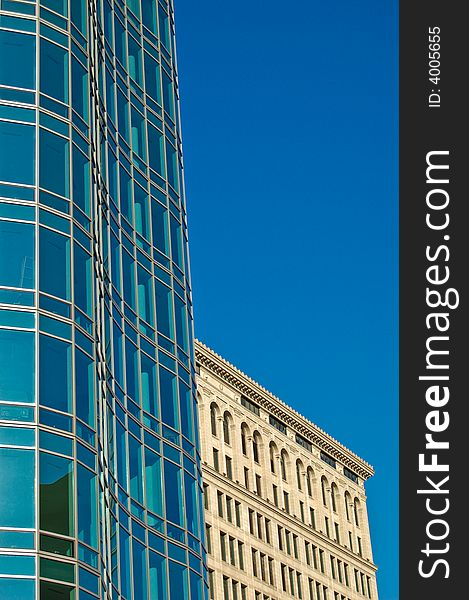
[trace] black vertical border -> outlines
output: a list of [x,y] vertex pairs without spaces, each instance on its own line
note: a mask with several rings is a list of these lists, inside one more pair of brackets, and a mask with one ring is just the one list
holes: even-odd
[[[468,123],[469,103],[464,90],[469,88],[469,26],[463,15],[465,2],[410,1],[400,2],[400,327],[400,599],[448,600],[465,596],[465,576],[468,535],[469,487],[469,419],[465,421],[468,406],[469,346],[467,299],[469,220],[469,132]],[[431,312],[426,303],[426,271],[430,264],[425,255],[427,245],[434,249],[445,243],[450,251],[449,262],[440,260],[438,264],[450,266],[450,279],[446,286],[457,288],[461,303],[456,310],[437,308],[450,314],[448,354],[440,362],[449,362],[449,371],[432,371],[438,375],[449,374],[450,401],[442,410],[449,411],[450,425],[446,431],[434,435],[435,439],[450,441],[449,450],[438,451],[438,460],[449,464],[449,473],[420,473],[417,456],[425,451],[426,415],[432,408],[426,403],[425,394],[429,382],[418,381],[419,376],[426,374],[426,340],[435,330],[426,329],[426,315]],[[426,194],[432,186],[426,183],[426,154],[436,150],[449,150],[449,185],[443,186],[450,194],[448,230],[432,231],[426,225]],[[431,507],[443,509],[447,497],[451,505],[446,515],[429,515],[425,506],[427,496],[417,494],[417,490],[432,488],[425,479],[428,474],[436,483],[449,474],[449,481],[440,488],[450,489],[448,494],[432,494]],[[429,28],[440,27],[440,80],[436,86],[429,81]],[[430,520],[437,518],[446,519],[450,530],[447,538],[439,541],[429,539],[425,530]],[[440,90],[441,104],[440,108],[430,108],[427,102],[432,89]],[[425,578],[419,574],[419,560],[424,560],[423,570],[429,573],[435,565],[433,576]],[[432,550],[449,547],[447,552],[423,554],[428,541]],[[444,534],[444,525],[432,527],[432,534]],[[449,578],[444,564],[434,565],[437,559],[447,560],[449,567]]]

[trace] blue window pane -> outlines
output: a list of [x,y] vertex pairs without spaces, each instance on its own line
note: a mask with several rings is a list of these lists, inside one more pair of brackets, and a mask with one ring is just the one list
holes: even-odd
[[34,225],[9,221],[0,221],[0,285],[7,286],[33,289],[35,284],[35,238]]
[[[31,528],[35,526],[35,504],[34,495],[35,465],[34,450],[28,450],[4,448],[0,448],[0,527]],[[17,502],[20,497],[22,502]]]
[[[161,105],[161,85],[160,68],[158,64],[149,54],[145,53],[145,76],[146,92],[149,97]],[[151,0],[146,1],[151,2]],[[153,5],[156,4],[152,2]]]
[[138,306],[140,318],[153,326],[154,322],[154,304],[153,281],[152,275],[142,267],[138,266],[137,276],[138,280]]
[[165,172],[164,165],[164,136],[154,127],[148,124],[148,136],[149,158],[149,164],[151,168],[164,177]]
[[176,149],[166,140],[166,152],[167,172],[167,176],[169,184],[178,192],[178,178],[177,171],[178,171],[177,164],[177,156]]
[[35,576],[35,562],[34,557],[28,556],[0,555],[0,573],[7,575],[24,575]]
[[40,162],[39,179],[40,186],[46,189],[62,196],[69,197],[70,189],[69,141],[48,131],[40,129],[40,149],[39,153],[41,158]]
[[168,213],[167,209],[163,207],[160,203],[153,201],[152,204],[152,225],[153,245],[166,255],[169,255],[169,236]]
[[142,0],[142,11],[143,23],[152,33],[157,34],[157,24],[156,9],[157,3],[153,0]]
[[162,43],[169,52],[171,51],[170,39],[169,24],[169,19],[168,15],[161,5],[158,6],[159,28],[160,38]]
[[150,571],[150,598],[153,600],[167,600],[167,586],[166,560],[164,557],[156,553],[150,551],[149,563]]
[[87,28],[87,10],[88,4],[87,0],[71,0],[70,13],[71,11],[71,19],[74,24],[81,33],[86,36]]
[[203,600],[203,582],[201,576],[190,570],[190,582],[191,600]]
[[94,399],[94,361],[76,347],[75,354],[75,379],[76,401],[76,413],[78,417],[94,429],[95,425],[94,421],[95,415],[94,408],[95,404]]
[[74,247],[74,299],[75,305],[83,311],[86,315],[92,316],[92,260],[90,255],[77,244],[75,242]]
[[188,340],[187,317],[187,309],[185,303],[175,294],[175,312],[176,334],[178,345],[188,353]]
[[39,264],[39,282],[41,290],[52,295],[68,300],[70,299],[70,239],[53,231],[40,227]]
[[65,412],[70,413],[72,408],[71,377],[72,372],[71,363],[71,344],[60,340],[43,335],[40,335],[40,343],[39,350],[40,354],[39,383],[39,400],[42,405]]
[[149,206],[149,199],[146,191],[136,184],[134,187],[135,221],[136,231],[148,240],[150,239],[150,229]]
[[147,448],[145,448],[145,474],[146,496],[146,503],[148,510],[163,517],[163,495],[162,484],[161,457]]
[[173,101],[174,96],[173,85],[171,80],[164,70],[163,72],[162,82],[163,84],[163,102],[165,110],[171,117],[173,117],[174,111],[174,99]]
[[128,36],[128,41],[129,67],[129,74],[132,79],[139,85],[143,88],[142,75],[142,49],[140,45],[136,42],[132,36]]
[[123,426],[122,426],[118,420],[116,423],[116,439],[117,455],[118,477],[119,482],[122,487],[127,490],[127,471],[128,473],[127,460],[128,456],[127,453],[126,432]]
[[73,200],[76,205],[82,209],[85,213],[89,215],[90,209],[90,170],[88,158],[73,145],[72,156],[73,178]]
[[180,223],[171,215],[170,221],[171,225],[171,243],[172,259],[179,268],[183,269],[183,255],[182,248],[183,244],[182,235],[182,228]]
[[[15,183],[34,184],[35,180],[35,128],[28,125],[26,125],[4,121],[0,121],[0,180]],[[2,63],[9,62],[2,59]]]
[[31,579],[22,579],[0,578],[0,598],[4,598],[10,600],[18,600],[33,599],[35,596],[35,581]]
[[122,595],[126,598],[131,598],[130,585],[130,547],[129,536],[125,530],[120,526],[119,531],[120,559],[121,569],[120,567],[121,590]]
[[142,404],[143,409],[150,413],[152,415],[158,419],[159,416],[157,389],[157,372],[156,363],[150,358],[141,352],[141,382]]
[[68,459],[42,452],[40,452],[40,529],[68,536],[73,536],[74,528],[74,520],[73,471],[73,462]]
[[147,581],[148,577],[146,565],[146,549],[142,544],[133,539],[133,569],[134,591],[134,599],[147,599]]
[[159,370],[160,392],[160,400],[162,416],[162,419],[164,423],[176,429],[179,429],[179,416],[178,405],[177,382],[176,376],[166,369],[161,366]]
[[186,472],[184,472],[185,495],[186,515],[186,524],[189,531],[197,537],[199,536],[199,531],[198,524],[199,526],[197,499],[197,484],[195,479]]
[[129,221],[129,222],[133,223],[132,206],[132,181],[129,174],[122,167],[119,174],[120,182],[120,209],[122,213]]
[[179,598],[188,598],[187,567],[174,562],[170,560],[169,563],[169,573],[170,595],[172,599],[172,597]]
[[156,287],[157,311],[157,330],[173,340],[174,335],[172,301],[172,294],[170,289],[166,286],[158,281],[154,282]]
[[68,103],[68,54],[67,50],[48,41],[41,38],[40,51],[40,91],[52,97],[65,103]]
[[139,401],[139,377],[138,354],[138,349],[127,337],[125,342],[126,358],[126,382],[127,394],[133,399]]
[[184,511],[182,491],[182,487],[181,468],[166,459],[164,465],[165,500],[166,510],[166,518],[170,521],[183,527],[183,519]]
[[192,395],[190,388],[180,380],[179,382],[179,395],[180,401],[181,423],[181,431],[189,440],[194,441],[193,411],[194,405]]
[[8,57],[8,60],[1,59],[0,63],[0,85],[32,89],[35,89],[35,36],[28,35],[11,31],[0,30],[0,57]]
[[72,58],[72,105],[75,111],[88,123],[88,116],[89,110],[88,106],[89,102],[88,73],[75,58]]
[[35,334],[31,332],[1,329],[0,332],[0,364],[2,367],[0,370],[0,400],[5,401],[25,402],[33,403],[35,399],[34,376],[35,371],[34,356],[35,356],[34,345]]
[[142,453],[142,449],[141,445],[133,436],[129,435],[129,454],[130,476],[130,488],[131,496],[140,503],[143,503],[143,476]]
[[78,502],[77,501],[78,519],[78,535],[79,539],[94,548],[97,548],[97,503],[96,480],[96,475],[78,463],[77,470]]
[[135,278],[134,261],[132,257],[126,251],[122,251],[122,270],[124,286],[124,299],[130,307],[135,310],[136,306],[136,289]]

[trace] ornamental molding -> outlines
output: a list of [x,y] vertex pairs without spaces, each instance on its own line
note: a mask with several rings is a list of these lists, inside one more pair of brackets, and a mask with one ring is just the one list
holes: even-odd
[[[228,383],[232,388],[257,404],[263,409],[277,418],[314,445],[318,449],[323,451],[365,480],[375,474],[372,466],[302,415],[296,411],[233,365],[198,340],[195,340],[195,354],[196,362],[224,382]],[[286,444],[289,438],[285,438]]]

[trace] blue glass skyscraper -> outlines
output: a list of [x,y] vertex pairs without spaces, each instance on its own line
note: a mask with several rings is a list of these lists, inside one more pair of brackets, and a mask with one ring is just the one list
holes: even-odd
[[202,599],[206,594],[197,411],[194,378],[191,290],[189,276],[172,1],[166,0],[0,0],[0,599],[5,600],[147,600]]

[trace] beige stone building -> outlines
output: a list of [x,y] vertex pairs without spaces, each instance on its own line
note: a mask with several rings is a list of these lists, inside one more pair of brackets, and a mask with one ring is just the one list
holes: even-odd
[[200,342],[196,342],[196,352],[208,559],[211,600],[281,600],[294,598],[302,600],[377,600],[376,571],[372,556],[364,483],[374,472],[371,466]]

